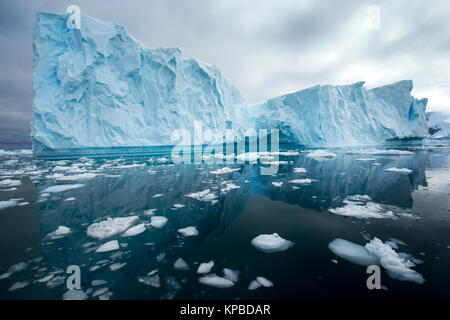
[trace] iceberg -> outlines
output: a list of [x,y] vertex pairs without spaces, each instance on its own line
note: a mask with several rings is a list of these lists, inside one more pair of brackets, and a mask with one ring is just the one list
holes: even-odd
[[[65,14],[37,13],[33,42],[34,62],[32,140],[34,153],[39,155],[56,150],[62,151],[92,148],[142,147],[171,146],[189,142],[187,135],[173,133],[194,132],[194,144],[199,144],[195,138],[200,136],[202,144],[220,143],[231,138],[241,142],[246,133],[260,129],[279,129],[280,141],[313,148],[370,145],[378,145],[390,140],[424,138],[428,133],[425,111],[428,99],[417,100],[410,94],[414,84],[410,79],[369,90],[363,87],[364,82],[341,86],[321,85],[280,96],[248,106],[237,88],[214,66],[191,58],[184,58],[179,48],[147,48],[129,34],[124,27],[116,23],[104,22],[82,14],[78,6],[70,6]],[[237,156],[238,161],[249,161],[256,157],[252,152]]]
[[37,13],[33,43],[34,59],[32,139],[34,152],[38,154],[46,150],[62,149],[157,146],[178,144],[170,138],[175,129],[193,130],[195,121],[201,121],[204,130],[210,129],[213,135],[203,137],[203,143],[209,143],[225,136],[226,130],[232,130],[234,136],[242,134],[248,122],[246,104],[240,92],[216,67],[194,59],[184,58],[179,48],[147,48],[129,34],[123,26],[115,23],[104,22],[82,14],[78,6],[70,6],[65,14]]
[[413,84],[411,80],[405,80],[396,83],[368,90],[364,86],[364,82],[340,86],[320,85],[288,94],[249,106],[249,112],[252,116],[252,122],[256,129],[275,128],[280,129],[280,142],[291,143],[308,147],[343,147],[381,144],[389,140],[425,138],[428,134],[425,111],[428,99],[417,100],[411,94]]

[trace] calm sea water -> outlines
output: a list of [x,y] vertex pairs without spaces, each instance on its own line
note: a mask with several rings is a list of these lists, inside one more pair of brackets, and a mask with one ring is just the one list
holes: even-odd
[[[167,156],[158,156],[58,159],[49,160],[37,159],[27,152],[0,153],[0,201],[14,201],[13,205],[0,209],[0,299],[61,299],[66,292],[67,266],[76,265],[81,267],[81,287],[90,299],[106,298],[119,299],[400,299],[408,298],[450,299],[450,151],[448,142],[411,146],[395,146],[399,150],[410,150],[411,155],[381,155],[353,154],[343,149],[331,151],[337,155],[332,158],[310,158],[307,149],[281,156],[278,174],[266,177],[260,174],[260,164],[226,164],[234,172],[214,174],[223,164],[173,165]],[[403,252],[415,258],[414,270],[425,278],[424,284],[394,279],[382,267],[381,279],[383,290],[368,290],[366,286],[366,268],[335,255],[327,246],[338,237],[363,246],[375,237],[385,242],[396,241],[396,253]],[[101,240],[87,236],[87,227],[106,218],[138,215],[137,224],[144,223],[145,231],[133,237],[114,236]],[[334,214],[327,209],[345,206],[346,196],[368,195],[372,202],[395,213],[396,219],[362,219]],[[215,265],[210,272],[223,277],[223,267],[239,271],[239,279],[231,288],[216,288],[199,283],[198,264],[213,260]],[[265,253],[252,246],[251,240],[259,235],[275,233],[296,244],[283,252]],[[272,287],[249,290],[249,284],[259,275],[273,282]],[[94,251],[109,240],[118,240],[120,249],[102,253]],[[71,229],[70,235],[56,239],[47,235],[63,225]],[[161,229],[150,226],[151,215],[167,217],[167,223]],[[52,186],[83,184],[71,190],[49,193],[43,190]],[[215,197],[205,201],[186,196],[207,189]],[[199,235],[187,237],[176,231],[187,226],[195,226]],[[174,270],[174,262],[181,257],[189,266],[190,270]],[[411,169],[411,173],[386,172],[391,167]],[[308,184],[297,184],[289,181],[307,178],[313,180]],[[151,284],[137,280],[144,276],[152,278]],[[294,168],[306,168],[306,173],[296,173]]]

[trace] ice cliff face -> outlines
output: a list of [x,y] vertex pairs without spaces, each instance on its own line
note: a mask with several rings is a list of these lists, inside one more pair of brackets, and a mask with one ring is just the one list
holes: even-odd
[[427,99],[418,100],[411,96],[412,81],[400,81],[400,82],[368,90],[363,87],[364,82],[341,86],[317,86],[271,99],[264,102],[250,106],[256,128],[280,128],[280,141],[304,145],[310,147],[323,147],[369,145],[378,144],[394,139],[422,138],[427,136],[427,131],[425,111]]
[[[246,104],[238,90],[215,67],[196,60],[183,58],[181,51],[175,48],[146,48],[128,34],[124,27],[117,24],[103,22],[80,14],[76,7],[70,6],[66,15],[39,13],[36,20],[33,46],[34,52],[33,120],[32,125],[33,148],[37,152],[45,148],[56,149],[97,147],[174,145],[170,138],[175,129],[186,128],[193,133],[194,121],[202,121],[203,130],[210,129],[215,133],[225,135],[225,128],[232,128],[238,136],[249,121],[245,108]],[[204,143],[210,142],[204,137]]]
[[[280,129],[280,140],[310,147],[324,147],[379,144],[391,139],[402,139],[428,136],[425,115],[426,99],[416,100],[411,95],[412,81],[404,81],[370,90],[365,89],[362,82],[346,86],[318,86],[271,99],[259,104],[247,106],[239,91],[215,67],[196,60],[183,58],[180,50],[175,48],[146,48],[137,41],[120,25],[100,21],[80,14],[79,7],[70,6],[66,15],[39,13],[36,21],[33,47],[34,51],[33,112],[32,132],[33,148],[36,153],[50,149],[67,149],[97,147],[169,146],[179,143],[170,138],[175,129],[186,129],[193,134],[195,121],[201,121],[203,132],[208,129],[213,133],[215,138],[224,136],[226,129],[232,129],[232,135],[242,138],[243,132],[248,128]],[[210,143],[213,138],[204,136],[202,143]]]

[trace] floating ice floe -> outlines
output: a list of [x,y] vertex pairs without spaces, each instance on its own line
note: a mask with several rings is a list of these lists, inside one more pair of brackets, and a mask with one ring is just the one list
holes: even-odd
[[139,219],[138,216],[128,216],[130,217],[125,217],[107,218],[107,219],[90,225],[87,230],[87,235],[91,237],[96,238],[101,240],[119,234],[123,232],[129,228]]
[[155,275],[147,276],[141,276],[137,277],[138,282],[143,284],[149,286],[156,288],[160,288],[161,284],[160,282],[160,278],[158,274],[153,274]]
[[272,182],[272,185],[276,187],[281,187],[283,184],[283,182]]
[[32,150],[28,149],[24,149],[8,151],[1,149],[0,150],[0,156],[7,156],[24,155],[31,155],[33,154]]
[[67,202],[76,200],[76,198],[74,197],[70,197],[63,200],[63,201]]
[[216,175],[229,173],[233,172],[238,171],[241,169],[239,168],[234,168],[234,169],[226,167],[223,167],[223,168],[215,170],[210,172],[211,173]]
[[284,251],[288,249],[294,245],[294,243],[290,241],[286,240],[281,237],[276,233],[271,234],[262,234],[252,239],[251,244],[256,248],[266,253],[270,253],[275,252]]
[[19,206],[21,203],[25,203],[23,202],[19,202],[23,200],[23,198],[19,198],[17,199],[13,199],[2,201],[0,201],[0,210],[3,209],[14,206]]
[[11,187],[13,188],[4,189],[0,189],[0,191],[7,192],[9,192],[17,190],[17,188],[15,187]]
[[66,184],[64,185],[57,185],[49,187],[43,190],[42,193],[57,193],[67,191],[73,189],[79,188],[84,186],[84,184]]
[[260,157],[260,155],[256,152],[250,152],[246,153],[243,153],[236,156],[236,159],[239,161],[244,162],[248,162],[253,163],[257,161]]
[[382,166],[382,164],[377,162],[373,163],[372,162],[371,166]]
[[200,278],[199,277],[199,282],[202,284],[218,288],[229,288],[234,286],[234,283],[231,281],[222,277],[218,276],[215,274],[207,274]]
[[369,149],[367,150],[362,149],[360,150],[352,150],[345,152],[348,154],[361,154],[380,155],[413,155],[414,153],[409,151],[392,149],[384,150]]
[[216,199],[218,197],[213,193],[212,193],[210,189],[207,189],[205,190],[193,193],[186,195],[188,197],[201,201],[212,201]]
[[13,291],[24,288],[29,285],[30,282],[28,281],[18,281],[20,282],[16,282],[7,290],[9,291]]
[[115,271],[120,269],[126,265],[127,263],[125,262],[123,263],[113,263],[113,264],[109,266],[109,268],[111,271]]
[[221,192],[225,193],[232,190],[237,189],[238,189],[241,187],[231,182],[228,183],[227,183],[225,187],[221,189]]
[[353,217],[361,219],[383,219],[388,218],[392,219],[397,217],[393,213],[393,212],[385,209],[378,204],[370,201],[372,199],[366,195],[354,195],[348,197],[344,200],[345,206],[341,207],[333,208],[328,209],[329,212],[339,215]]
[[122,234],[123,237],[130,237],[138,235],[142,233],[146,230],[144,222],[128,229],[124,232]]
[[196,227],[194,226],[187,226],[189,227],[182,228],[177,230],[178,232],[187,237],[188,236],[195,236],[199,234],[199,233]]
[[393,168],[388,168],[384,170],[387,172],[392,172],[397,173],[408,174],[412,173],[412,170],[405,168],[399,168],[391,167]]
[[93,292],[92,297],[96,297],[101,295],[107,292],[108,292],[109,288],[108,287],[105,287],[101,288]]
[[91,285],[95,287],[96,286],[101,286],[107,284],[107,281],[106,281],[102,279],[95,279],[97,280],[92,280],[91,283]]
[[249,291],[255,290],[262,286],[263,287],[272,287],[274,286],[273,282],[269,280],[266,278],[260,276],[256,278],[256,280],[251,281],[248,288]]
[[160,216],[152,216],[151,219],[150,225],[155,228],[160,228],[164,227],[168,220],[166,217]]
[[51,240],[62,238],[67,236],[71,234],[72,233],[71,229],[65,226],[58,226],[58,227],[55,231],[48,234],[47,235]]
[[413,262],[402,257],[398,253],[394,251],[392,247],[384,243],[379,239],[375,237],[375,238],[365,245],[365,247],[369,252],[378,257],[380,264],[388,271],[388,275],[393,278],[404,281],[410,281],[415,282],[419,284],[424,284],[425,280],[422,275],[410,268],[416,266]]
[[303,179],[298,179],[290,180],[289,183],[296,184],[302,184],[306,185],[307,184],[311,184],[312,182],[312,180],[307,178]]
[[305,168],[301,167],[296,167],[298,168],[293,168],[294,173],[297,173],[302,174],[307,173],[307,170]]
[[224,278],[233,282],[234,283],[235,283],[239,280],[239,276],[240,272],[237,270],[230,269],[228,268],[223,268]]
[[0,188],[16,187],[21,185],[23,183],[19,180],[5,179],[0,181]]
[[422,275],[411,269],[415,264],[409,258],[413,259],[409,254],[395,252],[393,248],[376,237],[364,246],[359,245],[343,239],[334,239],[329,245],[329,249],[335,254],[353,263],[365,266],[380,264],[386,269],[388,274],[391,278],[406,281],[410,281],[422,284],[425,280]]
[[356,161],[367,162],[375,161],[377,159],[373,158],[359,158],[357,159],[356,160]]
[[344,259],[356,264],[366,266],[373,265],[378,263],[378,259],[363,246],[354,243],[343,239],[337,238],[332,241],[327,247],[336,255]]
[[63,300],[86,300],[88,297],[86,293],[82,290],[73,289],[65,292],[62,297]]
[[179,203],[175,204],[174,205],[173,204],[174,208],[179,209],[183,208],[186,206],[183,204],[177,204]]
[[189,265],[186,262],[186,261],[181,258],[179,258],[175,261],[174,265],[174,269],[178,270],[182,270],[186,271],[190,269]]
[[100,253],[105,252],[114,251],[119,249],[119,245],[117,240],[114,240],[107,242],[95,250],[95,252]]
[[306,155],[307,157],[314,158],[332,158],[337,156],[337,155],[333,153],[326,150],[318,150],[311,152]]
[[153,198],[158,198],[163,196],[163,194],[155,194],[155,195],[151,197]]
[[208,261],[210,262],[202,263],[200,264],[197,270],[197,273],[201,274],[205,274],[210,273],[210,272],[214,265],[214,261]]

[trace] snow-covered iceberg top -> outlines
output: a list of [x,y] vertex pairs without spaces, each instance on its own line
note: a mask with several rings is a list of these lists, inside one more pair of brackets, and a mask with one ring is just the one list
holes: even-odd
[[241,141],[247,130],[262,129],[270,130],[279,129],[281,141],[309,147],[327,147],[381,144],[388,140],[397,139],[422,138],[428,136],[425,113],[427,99],[418,100],[411,96],[412,82],[408,80],[369,90],[363,87],[363,82],[341,86],[317,86],[278,97],[257,104],[247,105],[238,89],[215,67],[197,60],[184,58],[178,48],[147,48],[131,36],[122,25],[102,21],[83,15],[78,6],[70,6],[65,14],[37,13],[33,44],[34,54],[32,142],[35,154],[56,149],[168,146],[180,144],[187,132],[194,137],[201,135],[203,144],[220,143],[223,137],[232,137]]

